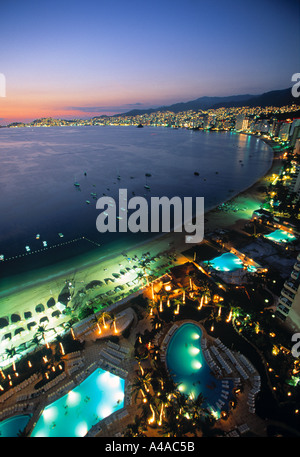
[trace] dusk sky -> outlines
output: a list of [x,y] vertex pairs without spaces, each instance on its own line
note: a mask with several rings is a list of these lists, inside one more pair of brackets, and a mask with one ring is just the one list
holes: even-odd
[[234,0],[184,0],[153,0],[148,2],[131,0],[90,0],[86,2],[74,0],[53,0],[49,2],[29,0],[14,0],[0,3],[0,71],[6,78],[6,97],[0,97],[0,124],[15,121],[28,121],[40,117],[88,118],[96,115],[126,112],[133,108],[156,107],[182,101],[192,100],[202,96],[245,94],[258,94],[271,90],[284,89],[292,86],[291,78],[294,73],[300,72],[300,2],[296,0],[256,0],[247,2]]

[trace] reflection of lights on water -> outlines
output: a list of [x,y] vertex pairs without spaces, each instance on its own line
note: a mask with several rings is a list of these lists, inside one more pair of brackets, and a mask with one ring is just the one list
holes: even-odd
[[72,391],[68,392],[67,401],[70,406],[74,406],[80,403],[81,397],[81,396],[78,392]]
[[192,339],[199,339],[200,337],[200,335],[199,334],[195,332],[196,333],[194,333],[191,335]]
[[88,431],[88,427],[86,422],[84,421],[78,424],[75,430],[75,435],[78,437],[82,437],[86,435]]
[[[44,410],[41,417],[41,421],[35,428],[32,436],[60,436],[60,432],[64,431],[71,426],[70,435],[79,437],[87,435],[90,425],[90,413],[92,408],[93,420],[96,417],[98,421],[110,416],[113,412],[124,406],[124,380],[121,378],[107,371],[99,370],[94,371],[93,383],[90,387],[92,396],[95,388],[99,400],[92,401],[88,402],[88,395],[85,399],[85,391],[81,391],[79,386],[75,389],[70,391],[54,404],[47,406]],[[80,413],[78,414],[77,409],[80,404]]]
[[42,414],[45,421],[53,421],[58,415],[58,411],[57,407],[53,406],[50,407],[45,409]]
[[124,399],[124,392],[120,390],[120,391],[115,392],[113,396],[115,402],[118,403],[122,402]]
[[118,387],[120,384],[120,378],[116,376],[112,375],[111,374],[109,382],[111,387],[114,388]]
[[120,385],[120,381],[121,381],[119,377],[107,371],[98,376],[97,381],[98,386],[101,388],[102,388],[105,386],[109,386],[110,390],[112,388],[114,389],[119,387]]
[[180,384],[178,388],[178,389],[180,392],[184,392],[185,388],[186,387],[182,384]]
[[193,355],[197,355],[200,351],[200,349],[193,346],[193,347],[190,348],[190,353]]
[[99,411],[97,411],[100,418],[103,419],[109,416],[113,411],[111,407],[99,405],[98,410]]
[[48,437],[47,432],[46,430],[42,429],[40,430],[33,436],[38,437]]
[[199,361],[194,360],[193,362],[192,360],[192,367],[195,369],[199,369],[203,366],[202,365]]
[[98,382],[98,384],[106,383],[106,382],[110,381],[110,373],[107,371],[99,375],[97,380]]

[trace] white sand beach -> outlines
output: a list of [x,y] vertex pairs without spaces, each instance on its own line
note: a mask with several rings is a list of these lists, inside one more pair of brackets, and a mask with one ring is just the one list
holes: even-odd
[[[46,305],[51,296],[57,303],[59,295],[68,282],[71,284],[69,293],[73,296],[92,281],[101,281],[103,285],[89,291],[84,298],[85,302],[93,300],[95,296],[109,292],[119,285],[123,286],[123,296],[130,295],[132,281],[137,280],[137,270],[132,267],[139,264],[131,260],[136,255],[140,260],[145,253],[149,253],[149,257],[153,258],[161,254],[161,257],[152,263],[151,269],[159,271],[160,266],[168,261],[168,256],[171,252],[176,254],[176,260],[171,265],[182,263],[188,260],[180,253],[192,247],[192,245],[185,243],[185,232],[180,233],[168,233],[145,243],[132,247],[126,251],[126,255],[122,252],[107,252],[106,255],[101,255],[101,251],[96,250],[94,255],[87,258],[72,259],[68,264],[58,264],[39,272],[20,276],[17,287],[0,291],[0,317],[11,316],[14,312],[21,317],[21,321],[11,324],[9,329],[13,335],[17,328],[22,327],[27,331],[22,334],[28,339],[27,321],[24,320],[24,312],[31,312],[33,320],[39,325],[39,319],[47,315],[53,326],[68,320],[67,316],[62,315],[53,322],[52,313],[55,308],[48,310]],[[205,214],[205,234],[220,228],[229,227],[238,227],[251,218],[253,211],[259,207],[264,200],[263,188],[270,180],[271,175],[278,170],[281,164],[281,160],[275,157],[272,165],[267,174],[252,186],[234,197],[230,201],[229,209],[225,211],[216,208]],[[113,278],[113,273],[118,275],[123,268],[127,268],[127,273],[113,282],[106,284],[104,279]],[[20,343],[21,336],[17,335],[9,342],[9,346]],[[44,307],[46,312],[39,312],[36,307],[41,303]],[[112,300],[117,301],[119,296],[112,294]],[[1,330],[1,334],[8,331],[7,327]],[[14,338],[19,340],[14,344]]]

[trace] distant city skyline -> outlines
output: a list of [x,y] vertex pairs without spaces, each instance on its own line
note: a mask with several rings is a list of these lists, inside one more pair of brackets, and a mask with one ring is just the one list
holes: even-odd
[[300,39],[300,6],[298,0],[272,0],[254,1],[250,4],[235,0],[222,1],[216,0],[212,5],[202,0],[188,0],[183,3],[176,0],[153,0],[150,4],[134,0],[126,2],[118,0],[109,2],[92,0],[86,6],[77,0],[61,2],[54,0],[50,4],[35,0],[23,1],[18,0],[1,5],[0,26],[1,49],[0,54],[0,72],[6,77],[6,97],[0,97],[0,124],[16,121],[27,121],[48,116],[59,118],[85,118],[103,114],[109,115],[123,113],[135,108],[146,109],[195,99],[204,96],[226,96],[242,94],[254,95],[273,90],[284,89],[292,86],[291,79],[293,74],[300,71],[299,43]]

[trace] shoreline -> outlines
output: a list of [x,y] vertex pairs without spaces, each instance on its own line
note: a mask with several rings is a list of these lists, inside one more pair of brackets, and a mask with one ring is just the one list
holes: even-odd
[[[250,186],[239,192],[239,193],[225,201],[224,203],[233,203],[244,206],[250,203],[249,200],[251,200],[251,207],[247,206],[247,210],[239,210],[233,213],[230,209],[227,213],[217,207],[210,210],[205,214],[206,218],[212,218],[206,222],[212,223],[211,231],[209,226],[206,232],[212,231],[216,229],[215,225],[218,217],[220,218],[220,214],[224,215],[222,225],[218,228],[232,228],[247,220],[252,217],[253,210],[256,209],[263,203],[265,195],[261,188],[268,184],[273,173],[278,172],[282,165],[282,160],[280,157],[282,150],[275,151],[274,146],[278,146],[275,142],[258,137],[258,138],[266,143],[273,151],[273,158],[270,166],[266,173]],[[245,216],[247,217],[240,217]]]
[[[150,252],[151,257],[163,252],[174,251],[180,254],[188,248],[192,248],[194,244],[185,243],[185,232],[160,234],[148,240],[126,247],[120,251],[120,246],[116,246],[115,251],[93,252],[93,260],[81,265],[78,258],[79,265],[74,266],[74,258],[69,262],[61,263],[58,270],[58,264],[46,268],[48,272],[54,271],[51,275],[44,276],[33,279],[24,284],[22,288],[18,285],[0,292],[1,302],[4,315],[31,309],[33,304],[46,303],[51,296],[58,296],[65,284],[65,279],[72,276],[77,284],[86,284],[94,280],[102,280],[121,268],[122,262],[125,263],[124,256],[124,250],[129,258],[136,254],[139,258],[146,252]],[[264,193],[260,188],[268,182],[273,172],[281,166],[280,156],[281,150],[277,151],[273,148],[276,143],[259,138],[272,148],[273,155],[272,162],[269,168],[263,176],[249,187],[228,199],[225,203],[237,206],[238,210],[223,211],[217,207],[211,209],[205,213],[204,235],[219,228],[230,228],[237,227],[251,217],[254,209],[258,209],[264,198]],[[65,264],[70,264],[68,268],[64,268]]]

